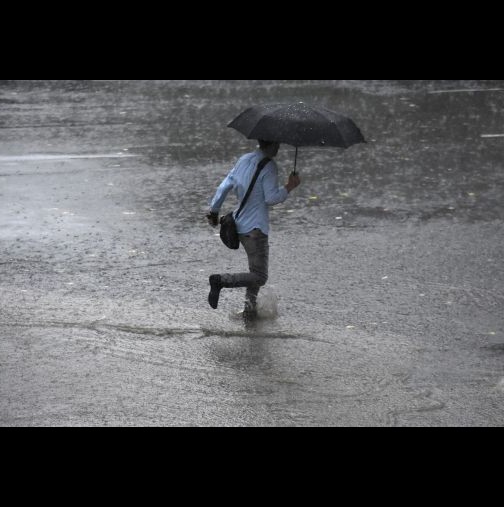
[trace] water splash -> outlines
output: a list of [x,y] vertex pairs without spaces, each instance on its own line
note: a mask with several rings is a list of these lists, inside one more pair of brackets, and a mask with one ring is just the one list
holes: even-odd
[[262,288],[259,294],[258,299],[258,312],[259,318],[266,319],[274,319],[278,317],[278,298],[273,287],[269,286]]

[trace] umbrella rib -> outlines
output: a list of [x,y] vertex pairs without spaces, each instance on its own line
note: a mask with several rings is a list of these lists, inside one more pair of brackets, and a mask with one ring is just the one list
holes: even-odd
[[276,141],[273,139],[263,139],[263,137],[258,137],[254,132],[258,130],[260,131],[261,124],[267,120],[271,119],[270,118],[267,113],[263,115],[263,116],[256,124],[249,134],[249,139],[262,139],[268,141]]
[[[323,113],[318,110],[312,110],[318,115],[324,119],[325,121],[329,121],[329,123],[339,130],[337,130],[337,132],[342,141],[345,148],[347,148],[350,146],[342,133],[339,129],[337,123],[323,114]],[[328,110],[328,112],[334,113]]]

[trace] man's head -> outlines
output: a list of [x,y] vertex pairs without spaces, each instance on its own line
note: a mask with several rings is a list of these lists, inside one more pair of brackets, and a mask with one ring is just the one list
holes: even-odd
[[274,158],[278,153],[280,145],[280,143],[276,142],[267,141],[263,140],[259,140],[259,146],[260,148],[266,156],[270,158]]

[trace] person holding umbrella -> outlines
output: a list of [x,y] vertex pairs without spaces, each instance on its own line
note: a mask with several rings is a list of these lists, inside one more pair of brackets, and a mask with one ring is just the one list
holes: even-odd
[[[221,289],[227,287],[247,287],[244,317],[252,317],[257,314],[256,307],[258,290],[267,282],[269,249],[268,241],[269,227],[268,207],[285,201],[292,190],[299,186],[301,180],[297,174],[298,147],[335,147],[346,149],[356,144],[366,143],[364,136],[353,120],[348,117],[324,107],[312,107],[302,102],[285,104],[263,104],[247,108],[228,125],[250,139],[267,141],[259,141],[259,150],[242,157],[220,185],[211,203],[211,208],[207,217],[211,225],[215,227],[219,224],[219,211],[229,191],[234,190],[243,205],[234,215],[240,242],[247,252],[250,273],[214,275],[210,276],[210,290],[208,301],[212,308],[217,308]],[[277,154],[280,144],[287,144],[295,147],[294,169],[284,187],[279,186],[277,165],[273,159]],[[249,196],[248,188],[252,189]]]
[[[249,273],[217,274],[209,276],[210,290],[208,301],[213,309],[217,309],[221,290],[225,288],[246,288],[246,297],[243,315],[245,321],[257,317],[257,297],[261,287],[265,285],[268,279],[269,247],[269,207],[284,202],[292,191],[300,185],[299,175],[291,173],[285,186],[279,184],[278,168],[274,159],[278,153],[280,145],[278,142],[259,140],[259,148],[255,151],[242,156],[219,186],[211,202],[209,212],[206,216],[210,225],[215,228],[219,223],[219,212],[229,192],[234,191],[240,201],[244,200],[247,190],[252,187],[251,191],[245,205],[236,220],[240,243],[248,255]],[[255,185],[250,185],[257,171],[258,175]]]

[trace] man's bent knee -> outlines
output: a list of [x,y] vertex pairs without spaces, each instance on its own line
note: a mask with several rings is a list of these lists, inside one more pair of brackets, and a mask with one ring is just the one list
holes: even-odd
[[262,287],[267,284],[268,279],[268,275],[260,273],[254,273],[255,275],[256,280],[256,284],[258,287]]

